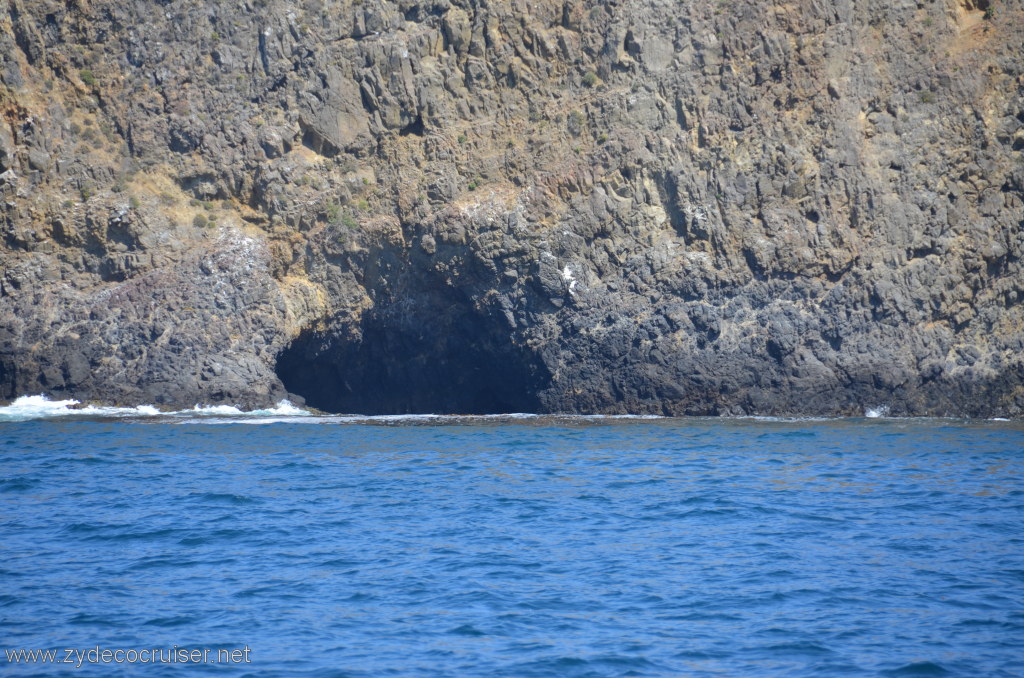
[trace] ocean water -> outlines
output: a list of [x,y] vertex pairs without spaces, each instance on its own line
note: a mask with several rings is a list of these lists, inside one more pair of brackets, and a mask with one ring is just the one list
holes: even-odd
[[319,417],[286,405],[259,413],[197,410],[167,415],[143,410],[68,411],[67,404],[21,401],[20,408],[0,409],[0,604],[0,646],[4,650],[58,649],[157,649],[247,650],[248,663],[18,663],[0,655],[0,671],[11,675],[82,676],[149,675],[507,677],[657,676],[1024,676],[1024,427],[1018,422],[868,419],[838,420],[366,417]]

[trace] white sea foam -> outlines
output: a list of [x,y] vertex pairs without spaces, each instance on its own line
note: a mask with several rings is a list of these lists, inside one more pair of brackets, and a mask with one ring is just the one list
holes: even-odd
[[229,417],[302,417],[313,416],[312,412],[297,407],[287,399],[278,402],[275,408],[251,410],[245,411],[235,406],[229,405],[196,405],[191,409],[168,413],[172,416]]
[[878,418],[884,418],[888,416],[889,410],[889,406],[866,407],[864,416],[871,419]]
[[0,407],[0,422],[12,422],[63,417],[104,418],[133,418],[166,416],[173,417],[205,417],[209,416],[226,417],[301,417],[314,416],[312,413],[297,407],[288,400],[282,400],[274,408],[268,409],[245,411],[231,405],[202,406],[196,405],[193,409],[170,412],[163,412],[151,405],[141,405],[134,407],[113,407],[88,405],[81,408],[80,401],[72,399],[64,400],[50,400],[44,395],[21,396],[9,405]]
[[241,409],[228,405],[201,405],[197,404],[191,409],[172,413],[176,415],[191,415],[228,416],[236,416],[244,414]]
[[160,411],[148,404],[135,407],[109,407],[88,405],[80,408],[80,401],[72,399],[53,401],[41,395],[36,396],[22,396],[6,407],[0,407],[0,421],[24,421],[36,419],[70,416],[105,417],[139,417],[159,415]]
[[397,414],[389,415],[327,414],[312,412],[301,408],[286,399],[269,409],[244,410],[237,406],[224,404],[212,405],[197,404],[191,408],[173,411],[162,411],[151,405],[128,407],[82,406],[79,400],[51,400],[42,395],[20,397],[8,406],[0,407],[0,422],[7,422],[59,418],[157,418],[183,424],[195,423],[212,424],[238,423],[257,424],[281,423],[382,424],[436,424],[441,425],[479,422],[546,421],[570,423],[627,420],[651,420],[665,418],[658,415],[642,414],[555,414],[513,413],[477,415],[459,414]]
[[257,418],[262,421],[269,417],[277,419],[302,417],[306,418],[316,416],[313,412],[297,407],[287,399],[283,399],[272,408],[267,409],[243,410],[233,405],[195,405],[192,409],[166,413],[168,416],[182,417],[190,419],[199,418],[205,419],[210,418],[221,421],[247,420]]
[[249,414],[262,414],[282,417],[293,416],[312,416],[312,413],[296,406],[288,400],[280,400],[274,408],[267,410],[255,410]]
[[58,416],[63,413],[70,412],[69,407],[80,403],[76,400],[49,401],[45,396],[24,396],[17,399],[10,405],[0,409],[0,419],[7,421],[20,421],[51,416]]

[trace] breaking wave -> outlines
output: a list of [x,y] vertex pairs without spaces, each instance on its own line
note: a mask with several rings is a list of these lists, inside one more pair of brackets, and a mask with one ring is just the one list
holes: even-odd
[[163,411],[152,405],[125,407],[83,405],[77,400],[51,400],[42,395],[21,396],[9,405],[0,407],[0,423],[52,419],[97,419],[156,420],[165,422],[215,424],[234,423],[257,424],[281,423],[285,422],[351,424],[402,425],[459,424],[517,422],[549,422],[578,423],[607,421],[664,419],[656,415],[555,415],[524,413],[480,415],[403,414],[381,415],[326,414],[301,408],[286,399],[269,409],[244,410],[232,405],[197,405],[187,410]]
[[141,405],[134,407],[124,407],[83,405],[77,400],[51,400],[42,395],[19,397],[9,405],[0,407],[0,422],[12,422],[69,417],[78,418],[137,418],[160,417],[248,417],[257,416],[290,417],[313,416],[312,412],[297,407],[287,400],[280,401],[274,408],[246,411],[228,405],[206,406],[199,405],[187,410],[164,412],[151,405]]

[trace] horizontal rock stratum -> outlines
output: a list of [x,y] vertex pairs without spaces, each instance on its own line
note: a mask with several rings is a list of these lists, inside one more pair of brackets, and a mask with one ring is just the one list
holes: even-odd
[[1021,416],[1024,411],[1024,11],[1021,0],[816,0],[398,1],[0,0],[0,400],[33,393],[120,404],[267,404],[290,393],[323,410],[346,412],[532,412],[859,415],[868,407],[913,415]]

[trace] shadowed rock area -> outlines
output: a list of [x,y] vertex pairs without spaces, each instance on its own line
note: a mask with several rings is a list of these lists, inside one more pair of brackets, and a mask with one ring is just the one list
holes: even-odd
[[286,389],[303,396],[307,404],[325,411],[372,414],[434,413],[445,414],[479,414],[541,411],[539,393],[551,381],[543,362],[528,347],[516,345],[503,316],[474,310],[455,288],[446,293],[411,286],[386,305],[378,305],[364,314],[357,326],[338,325],[324,330],[303,332],[280,356],[275,368]]
[[857,415],[882,406],[895,415],[1021,416],[1024,411],[1024,10],[1023,1],[763,2],[372,0],[331,2],[125,0],[0,0],[0,400],[32,392],[113,403],[266,405],[291,393],[322,409],[362,413],[531,411],[604,413]]

